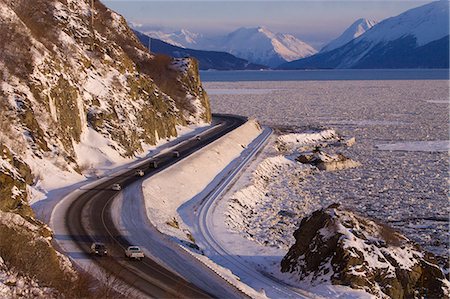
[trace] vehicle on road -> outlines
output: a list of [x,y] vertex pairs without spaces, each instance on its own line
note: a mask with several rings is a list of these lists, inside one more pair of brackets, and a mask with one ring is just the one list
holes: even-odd
[[158,166],[158,165],[157,161],[150,161],[149,166],[149,168],[157,168]]
[[143,170],[139,169],[138,170],[137,169],[135,173],[136,175],[137,176],[143,177],[145,173],[144,172]]
[[93,254],[99,256],[106,256],[108,253],[106,247],[103,243],[95,242],[91,244],[90,250],[91,248],[91,254]]
[[195,136],[195,139],[198,141],[202,140],[201,139],[201,137],[202,136],[199,135]]
[[129,246],[125,251],[125,256],[130,259],[135,259],[140,260],[144,258],[144,254],[140,247],[136,246]]
[[116,191],[120,191],[121,189],[121,185],[117,183],[116,183],[112,185],[111,188],[112,190]]
[[172,156],[177,158],[180,157],[180,153],[177,151],[173,151],[172,154]]

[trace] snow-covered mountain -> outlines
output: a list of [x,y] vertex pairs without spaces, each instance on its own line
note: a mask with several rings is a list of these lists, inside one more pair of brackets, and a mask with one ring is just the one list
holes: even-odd
[[357,38],[341,47],[331,51],[317,54],[313,56],[282,65],[280,69],[332,68],[449,68],[449,1],[436,1],[407,11],[397,16],[389,18],[377,24]]
[[149,31],[145,32],[146,35],[151,37],[157,39],[161,40],[172,45],[184,48],[193,48],[197,49],[199,47],[198,43],[204,39],[203,35],[199,33],[194,33],[190,31],[185,29],[181,29],[181,30],[174,32],[169,33],[161,31]]
[[362,18],[356,21],[351,25],[337,38],[333,40],[323,47],[320,51],[321,53],[330,51],[340,47],[344,45],[354,39],[358,37],[374,26],[377,22],[373,20],[370,20]]
[[177,58],[192,57],[196,59],[200,70],[254,70],[267,69],[267,66],[260,65],[251,63],[245,59],[239,58],[227,52],[213,51],[197,50],[176,46],[158,39],[150,37],[138,31],[134,31],[136,35],[143,45],[147,48],[149,47],[149,43],[151,40],[151,53],[162,54]]
[[255,28],[240,28],[222,38],[217,46],[220,50],[228,52],[234,55],[248,60],[255,63],[267,65],[271,67],[275,67],[286,61],[291,61],[313,55],[317,52],[313,47],[289,34],[274,33],[264,27],[259,27]]
[[279,33],[274,33],[264,27],[256,27],[254,28],[240,28],[224,36],[217,36],[209,37],[196,33],[189,32],[188,30],[182,30],[172,33],[166,33],[159,31],[147,32],[146,34],[150,36],[164,41],[170,44],[181,47],[201,50],[218,51],[227,52],[256,64],[266,65],[271,67],[275,67],[283,63],[310,56],[317,52],[313,47],[291,35]]

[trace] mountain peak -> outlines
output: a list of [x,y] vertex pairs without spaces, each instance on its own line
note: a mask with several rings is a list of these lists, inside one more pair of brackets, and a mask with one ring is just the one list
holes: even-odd
[[242,27],[232,32],[222,39],[222,47],[221,49],[239,57],[246,59],[255,63],[264,64],[273,67],[275,67],[284,62],[306,57],[314,54],[317,52],[313,47],[293,36],[288,34],[276,33],[264,26],[246,28]]
[[376,27],[377,30],[372,30],[363,36],[361,36],[364,40],[376,43],[381,42],[389,42],[403,37],[410,36],[414,37],[416,40],[417,46],[422,46],[432,41],[437,40],[449,35],[449,1],[436,1],[409,10],[397,16],[389,18],[379,23]]
[[331,51],[328,51],[328,46],[324,48],[320,54],[280,66],[283,69],[330,68],[442,68],[449,68],[449,17],[449,1],[437,1],[414,8],[395,16],[382,21],[371,28],[358,37]]
[[363,18],[360,18],[353,23],[337,38],[333,40],[325,46],[320,50],[321,53],[330,51],[340,47],[344,45],[354,39],[360,36],[375,25],[378,23],[376,21]]

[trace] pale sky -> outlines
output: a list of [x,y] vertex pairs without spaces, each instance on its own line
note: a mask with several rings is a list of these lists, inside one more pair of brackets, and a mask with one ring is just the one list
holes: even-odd
[[183,0],[173,1],[161,1],[147,0],[135,1],[113,0],[104,0],[103,3],[125,17],[129,23],[141,26],[138,30],[145,31],[157,29],[168,31],[175,31],[183,28],[190,31],[207,35],[226,34],[240,27],[251,27],[264,26],[275,32],[288,33],[293,35],[317,48],[340,35],[351,23],[360,18],[366,18],[378,21],[397,15],[407,10],[431,2],[414,0],[406,1],[372,1],[368,0],[352,1],[340,1],[336,0],[320,1],[263,1],[259,0],[235,1],[220,1],[214,0],[192,1]]

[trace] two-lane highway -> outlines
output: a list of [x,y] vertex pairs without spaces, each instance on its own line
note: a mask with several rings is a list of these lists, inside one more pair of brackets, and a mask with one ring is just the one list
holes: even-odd
[[[214,297],[214,294],[206,292],[172,272],[164,268],[148,257],[140,262],[126,260],[124,256],[124,249],[130,245],[125,235],[121,234],[114,225],[110,210],[112,199],[117,195],[117,191],[112,191],[111,186],[116,183],[124,187],[142,178],[135,175],[137,169],[142,169],[145,174],[145,179],[182,159],[245,123],[246,118],[228,115],[214,115],[215,119],[219,124],[202,134],[200,138],[195,137],[179,144],[171,151],[143,161],[135,168],[105,181],[83,192],[75,199],[67,210],[65,217],[65,225],[70,236],[80,249],[89,255],[89,245],[94,241],[100,241],[105,243],[110,253],[109,257],[103,258],[95,258],[96,263],[119,278],[126,283],[150,297],[165,298],[181,297],[186,298],[199,298]],[[229,289],[229,298],[237,297],[235,288],[229,286],[221,286]],[[157,161],[156,169],[150,161]],[[173,151],[179,152],[179,158],[174,155]]]

